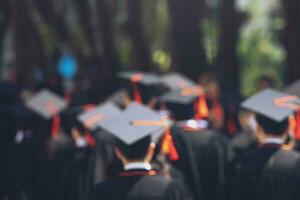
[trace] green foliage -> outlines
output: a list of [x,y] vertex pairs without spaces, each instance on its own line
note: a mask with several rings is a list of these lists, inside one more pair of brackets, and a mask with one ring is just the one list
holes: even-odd
[[203,38],[202,42],[204,47],[208,64],[212,65],[215,60],[217,56],[218,48],[219,28],[218,20],[215,18],[204,18],[201,23],[201,27],[200,27],[203,34]]
[[240,39],[238,49],[239,55],[241,62],[241,91],[243,95],[248,95],[256,91],[256,80],[262,75],[268,75],[274,78],[279,87],[282,83],[283,64],[286,56],[283,48],[278,40],[278,36],[277,34],[278,30],[282,29],[284,25],[284,21],[280,16],[272,15],[278,8],[278,0],[263,0],[265,1],[255,0],[249,1],[239,0],[239,9],[247,13],[248,19],[240,31]]

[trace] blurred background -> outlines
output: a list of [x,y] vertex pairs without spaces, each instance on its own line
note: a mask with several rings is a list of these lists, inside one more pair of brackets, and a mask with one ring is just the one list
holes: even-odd
[[262,77],[273,80],[276,87],[282,87],[300,77],[300,11],[300,1],[291,0],[113,0],[0,0],[0,72],[1,80],[9,81],[17,84],[21,88],[34,88],[38,85],[42,86],[49,85],[72,91],[79,94],[86,92],[97,97],[109,94],[116,89],[116,73],[123,70],[139,70],[160,73],[166,73],[170,71],[178,71],[195,80],[202,76],[202,81],[206,74],[214,74],[221,86],[221,91],[230,94],[246,96],[254,92],[257,88],[257,81]]

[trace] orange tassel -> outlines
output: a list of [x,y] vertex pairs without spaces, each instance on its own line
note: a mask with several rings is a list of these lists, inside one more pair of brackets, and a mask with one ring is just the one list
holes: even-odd
[[60,123],[60,119],[59,115],[55,115],[53,118],[52,127],[51,134],[52,138],[58,137],[57,136],[59,133]]
[[300,140],[300,111],[299,109],[296,113],[295,122],[294,137],[296,140]]
[[142,104],[142,99],[141,94],[138,88],[138,84],[137,83],[141,80],[143,79],[144,75],[140,73],[139,73],[137,74],[136,74],[131,77],[131,81],[133,90],[134,100],[137,102]]
[[174,144],[173,138],[171,134],[169,124],[165,121],[164,120],[158,121],[151,121],[137,120],[132,123],[133,126],[163,126],[165,130],[165,132],[162,139],[161,146],[161,152],[164,154],[169,156],[170,160],[175,161],[179,159],[179,155]]
[[170,160],[175,161],[179,159],[179,155],[176,148],[174,144],[173,138],[170,131],[169,127],[166,127],[166,131],[162,141],[161,148],[162,153],[169,155]]
[[198,100],[195,105],[196,115],[195,114],[195,119],[199,120],[205,118],[207,118],[209,116],[209,112],[205,96],[200,96]]

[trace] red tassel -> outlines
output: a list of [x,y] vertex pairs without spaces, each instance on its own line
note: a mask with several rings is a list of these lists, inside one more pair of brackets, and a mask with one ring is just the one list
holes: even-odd
[[230,135],[232,135],[236,133],[237,132],[237,128],[236,128],[234,120],[231,118],[229,118],[227,122],[227,129]]
[[59,115],[55,115],[53,118],[52,127],[51,134],[52,138],[58,137],[57,136],[59,133],[60,123],[60,119]]
[[299,109],[296,113],[295,122],[294,137],[296,140],[300,140],[300,111]]
[[89,147],[90,147],[94,148],[96,144],[94,137],[92,136],[90,132],[86,131],[84,137]]
[[166,127],[166,131],[162,141],[161,148],[162,153],[169,155],[170,160],[175,161],[179,159],[179,155],[176,148],[174,144],[173,138],[170,132],[169,127]]
[[142,80],[144,75],[140,73],[139,73],[137,74],[136,74],[131,77],[131,81],[133,90],[134,100],[137,102],[142,104],[142,99],[141,94],[138,88],[138,84],[137,83],[141,80]]
[[169,154],[170,160],[175,161],[179,160],[179,155],[175,146],[174,143],[173,138],[170,143],[170,150]]
[[198,120],[205,118],[207,118],[209,115],[209,111],[206,100],[205,96],[200,96],[198,100],[195,105],[195,109],[196,113],[195,115],[195,119]]

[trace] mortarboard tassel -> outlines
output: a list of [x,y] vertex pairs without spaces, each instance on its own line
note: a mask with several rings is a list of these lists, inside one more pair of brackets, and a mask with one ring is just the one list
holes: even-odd
[[84,137],[89,147],[90,147],[94,148],[96,144],[94,137],[93,137],[89,131],[85,131]]
[[237,127],[236,126],[233,118],[232,117],[229,117],[228,121],[227,119],[227,130],[230,135],[234,135],[237,131]]
[[133,90],[134,100],[137,102],[142,104],[142,99],[141,94],[138,88],[138,82],[143,78],[143,74],[139,73],[134,75],[131,78],[131,82]]
[[57,108],[51,101],[47,101],[46,104],[46,108],[48,112],[54,114],[52,122],[51,135],[52,138],[54,138],[59,134],[60,124],[60,118],[58,113],[57,115]]
[[166,155],[169,155],[170,160],[175,161],[179,159],[179,155],[176,148],[174,144],[173,138],[171,133],[170,130],[169,124],[164,120],[158,121],[149,121],[137,120],[139,121],[134,121],[133,124],[135,126],[162,126],[165,128],[165,132],[161,143],[161,152]]
[[51,133],[52,138],[58,137],[57,136],[59,133],[60,123],[60,119],[59,115],[55,115],[53,118]]
[[173,138],[171,134],[169,126],[165,126],[166,131],[163,137],[162,143],[161,146],[161,150],[163,154],[169,155],[170,160],[174,161],[179,160],[179,155],[176,148],[174,144]]
[[195,119],[199,120],[205,118],[207,118],[209,116],[209,112],[206,100],[206,98],[203,94],[202,96],[199,96],[199,98],[195,105],[196,115],[195,114]]
[[294,137],[296,140],[300,140],[300,111],[299,109],[296,113],[295,119],[295,123],[294,128],[295,126],[294,131]]

